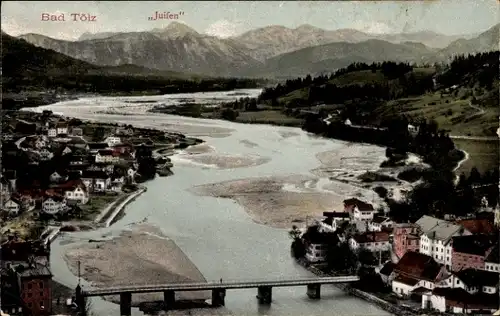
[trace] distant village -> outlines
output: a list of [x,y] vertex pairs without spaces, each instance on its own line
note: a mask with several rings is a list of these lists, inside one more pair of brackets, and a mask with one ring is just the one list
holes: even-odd
[[414,223],[395,223],[387,216],[378,212],[372,204],[353,198],[344,201],[344,210],[340,212],[325,212],[323,218],[315,220],[304,228],[294,227],[291,236],[304,245],[304,255],[301,259],[307,261],[307,265],[320,268],[328,266],[328,261],[346,260],[344,254],[338,253],[341,244],[357,255],[354,269],[367,271],[371,276],[375,290],[370,292],[385,300],[425,313],[432,311],[450,314],[492,314],[499,309],[499,289],[500,271],[499,242],[500,210],[483,203],[483,209],[473,218],[467,218],[448,221],[425,215]]
[[[0,188],[0,242],[1,311],[14,315],[52,315],[55,310],[71,311],[74,303],[54,294],[50,262],[50,241],[60,229],[71,227],[68,223],[87,223],[101,225],[112,220],[111,213],[116,209],[108,206],[124,202],[142,189],[139,183],[152,178],[157,174],[161,176],[170,175],[172,164],[167,156],[177,148],[184,148],[202,141],[195,139],[187,138],[180,134],[101,123],[90,123],[53,114],[50,110],[42,113],[9,112],[3,115],[2,134],[2,169]],[[57,232],[51,229],[57,226]]]

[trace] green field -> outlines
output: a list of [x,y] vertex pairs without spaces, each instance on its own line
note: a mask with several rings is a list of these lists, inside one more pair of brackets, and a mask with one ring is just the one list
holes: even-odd
[[499,141],[491,140],[492,141],[454,139],[453,141],[458,148],[466,151],[469,155],[469,159],[463,163],[457,171],[459,173],[464,172],[467,174],[470,172],[471,168],[476,167],[480,173],[483,173],[498,167],[499,163]]
[[381,118],[393,115],[395,113],[404,114],[412,118],[425,118],[428,120],[435,120],[438,124],[439,128],[447,131],[452,135],[481,136],[494,136],[498,125],[498,119],[499,113],[497,108],[483,108],[484,112],[471,106],[469,99],[462,100],[450,95],[441,95],[439,92],[418,97],[412,98],[404,98],[388,102],[386,106],[380,107],[376,110],[377,117]]

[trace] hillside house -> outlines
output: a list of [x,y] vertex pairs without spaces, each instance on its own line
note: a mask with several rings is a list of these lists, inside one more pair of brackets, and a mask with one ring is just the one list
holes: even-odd
[[369,221],[373,220],[374,215],[376,212],[371,204],[367,203],[355,198],[351,198],[343,201],[344,203],[344,212],[348,212],[353,220],[362,221]]
[[494,240],[491,236],[483,235],[471,235],[467,236],[461,236],[453,237],[451,245],[452,249],[452,260],[451,271],[458,271],[469,268],[478,269],[484,269],[485,265],[485,259],[493,249],[494,245]]
[[393,272],[395,275],[392,285],[393,292],[400,296],[411,296],[415,290],[421,290],[420,287],[431,290],[444,279],[448,277],[445,266],[437,262],[432,257],[416,252],[407,252],[399,261],[394,268]]

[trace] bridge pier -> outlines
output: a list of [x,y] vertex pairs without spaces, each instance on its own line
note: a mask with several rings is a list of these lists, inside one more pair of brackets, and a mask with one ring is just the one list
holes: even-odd
[[309,298],[314,299],[320,299],[320,296],[321,284],[308,284],[307,287],[307,294]]
[[131,316],[131,305],[132,299],[131,301],[132,295],[131,293],[120,293],[120,315],[123,316]]
[[219,288],[217,289],[213,289],[212,292],[212,306],[214,307],[218,307],[225,306],[225,303],[226,289],[223,289]]
[[82,290],[79,284],[78,284],[75,290],[75,301],[77,305],[80,315],[85,316],[87,315],[86,306],[86,300],[84,296],[83,295]]
[[261,286],[259,287],[258,288],[258,293],[257,298],[259,299],[259,303],[264,304],[270,304],[272,300],[272,287],[270,286]]
[[165,311],[173,308],[175,304],[175,291],[174,291],[168,290],[170,291],[165,291],[163,292],[164,300],[164,309]]

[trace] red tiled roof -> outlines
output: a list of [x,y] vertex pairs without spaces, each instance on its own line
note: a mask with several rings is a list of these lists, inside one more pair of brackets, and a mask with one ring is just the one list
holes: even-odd
[[457,224],[462,226],[473,234],[495,234],[496,230],[494,224],[490,221],[486,219],[465,219],[467,220],[462,220],[457,223]]
[[86,193],[87,189],[85,185],[81,179],[77,179],[75,180],[71,180],[64,183],[60,184],[56,187],[65,191],[69,190],[73,190],[77,188],[78,187],[82,188]]
[[380,242],[385,242],[389,241],[389,233],[385,231],[381,231],[379,232],[366,232],[362,234],[354,236],[354,239],[359,243]]
[[400,273],[411,277],[419,279],[423,279],[431,281],[435,281],[439,274],[443,266],[435,261],[432,257],[416,252],[406,252],[404,255],[396,265],[394,269],[395,273]]
[[485,256],[494,244],[494,240],[492,236],[482,235],[468,235],[466,236],[461,236],[453,237],[452,240],[453,251],[461,253],[471,254],[472,255]]

